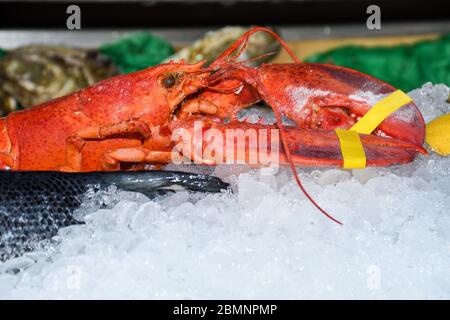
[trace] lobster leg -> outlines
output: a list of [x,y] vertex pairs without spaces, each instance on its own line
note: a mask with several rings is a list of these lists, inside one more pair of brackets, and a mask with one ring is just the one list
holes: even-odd
[[0,170],[2,170],[9,169],[13,167],[14,163],[13,157],[9,155],[4,153],[0,153]]
[[[197,98],[188,100],[187,102],[182,105],[177,115],[180,118],[186,118],[192,115],[203,115],[207,116],[214,115],[224,119],[236,120],[236,114],[242,109],[258,103],[261,99],[255,89],[245,82],[233,80],[225,80],[215,87],[214,92],[210,89],[206,89],[201,92]],[[232,86],[236,87],[236,91],[224,93],[220,91],[223,87],[223,90]]]
[[59,169],[62,171],[80,171],[81,167],[81,162],[82,150],[85,144],[86,140],[93,140],[104,139],[114,135],[139,134],[145,139],[151,136],[151,132],[146,123],[138,119],[132,119],[107,126],[94,126],[83,128],[67,139],[66,156],[66,161],[67,165]]
[[218,109],[216,105],[208,100],[200,98],[191,101],[185,104],[180,110],[178,114],[179,117],[181,118],[185,117],[190,116],[193,114],[214,115],[217,115]]
[[120,162],[146,163],[159,164],[166,164],[171,162],[172,158],[172,152],[166,151],[153,151],[140,146],[138,147],[122,148],[111,151],[106,154],[103,166],[107,169],[118,166]]

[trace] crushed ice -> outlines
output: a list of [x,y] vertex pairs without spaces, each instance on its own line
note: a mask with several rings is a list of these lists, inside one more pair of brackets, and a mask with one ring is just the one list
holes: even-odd
[[[233,194],[204,195],[179,192],[156,202],[124,194],[113,209],[102,209],[85,216],[86,224],[63,229],[58,235],[60,243],[48,252],[35,252],[0,265],[0,298],[286,298],[450,298],[450,158],[443,158],[434,154],[428,157],[419,156],[413,163],[398,167],[345,171],[337,169],[321,170],[301,170],[304,184],[318,202],[345,224],[341,227],[324,218],[303,196],[293,180],[289,170],[282,169],[274,175],[266,170],[251,170],[243,165],[232,169],[224,165],[215,168],[215,174],[231,182],[237,192]],[[425,84],[422,88],[410,92],[427,121],[450,111],[450,105],[446,103],[450,90],[444,85]],[[209,173],[212,168],[178,168]]]

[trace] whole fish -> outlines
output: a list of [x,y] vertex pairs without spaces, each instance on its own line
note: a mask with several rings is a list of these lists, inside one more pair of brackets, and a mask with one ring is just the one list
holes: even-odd
[[155,171],[146,171],[71,173],[47,171],[0,171],[0,261],[31,251],[39,246],[43,240],[50,240],[63,227],[84,223],[75,217],[74,213],[90,195],[116,188],[121,190],[140,192],[151,198],[170,192],[171,188],[182,187],[189,190],[207,192],[219,192],[228,188],[228,184],[213,176],[172,171]]

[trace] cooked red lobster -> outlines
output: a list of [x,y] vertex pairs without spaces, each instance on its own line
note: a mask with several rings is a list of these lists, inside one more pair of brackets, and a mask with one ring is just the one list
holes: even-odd
[[[162,165],[172,161],[176,143],[172,135],[177,128],[193,132],[195,122],[201,122],[203,131],[213,128],[224,133],[230,129],[278,129],[281,142],[275,151],[279,153],[281,164],[290,164],[295,173],[295,166],[331,166],[342,167],[343,161],[339,142],[334,129],[339,128],[348,129],[379,100],[397,89],[382,81],[351,69],[326,64],[300,63],[284,41],[270,29],[255,27],[246,33],[210,65],[173,62],[162,64],[133,73],[111,78],[69,95],[42,104],[31,109],[15,112],[0,120],[0,168],[15,170],[95,171],[141,168],[145,165]],[[387,117],[371,135],[360,135],[368,166],[385,166],[410,162],[418,153],[426,153],[422,146],[425,134],[425,122],[415,104],[411,101]],[[263,64],[258,67],[251,67],[238,59],[250,36],[257,31],[269,32],[276,37],[295,61],[289,64]],[[239,111],[262,101],[272,108],[276,120],[275,124],[241,122],[236,118]],[[282,116],[290,119],[295,125],[282,125]],[[192,152],[181,156],[198,160],[198,154]],[[217,160],[199,159],[208,164],[216,164]],[[293,175],[302,189],[298,174]],[[252,152],[247,147],[245,153]]]

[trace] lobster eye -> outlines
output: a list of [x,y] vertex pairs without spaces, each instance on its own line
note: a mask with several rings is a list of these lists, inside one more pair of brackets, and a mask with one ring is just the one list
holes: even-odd
[[170,88],[174,86],[176,82],[176,80],[174,76],[173,75],[169,75],[165,77],[162,82],[164,87],[166,88]]

